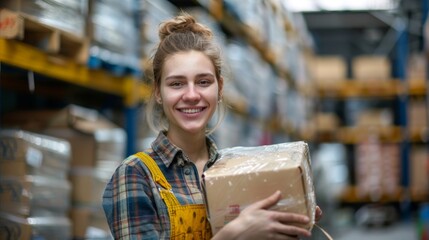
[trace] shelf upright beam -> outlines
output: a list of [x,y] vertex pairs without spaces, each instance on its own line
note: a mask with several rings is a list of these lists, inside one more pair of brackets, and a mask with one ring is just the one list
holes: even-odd
[[[410,162],[409,160],[410,144],[407,116],[408,94],[406,93],[401,93],[398,98],[398,102],[399,124],[402,128],[403,138],[400,145],[400,156],[401,164],[400,162],[401,172],[401,184],[405,190],[402,202],[401,203],[401,210],[402,218],[406,220],[410,219],[411,214],[411,210],[410,201],[411,201],[408,186],[409,188],[409,176]],[[405,19],[403,19],[403,23],[400,27],[396,28],[397,34],[396,52],[396,56],[394,64],[394,77],[401,80],[404,84],[406,80],[406,71],[408,55],[408,38],[407,23]]]
[[[428,65],[429,59],[428,55],[429,51],[429,46],[425,44],[429,41],[429,39],[425,39],[428,37],[426,31],[428,30],[426,30],[429,26],[427,26],[429,10],[429,0],[421,0],[422,5],[422,30],[421,28],[422,37],[421,41],[422,51],[424,53],[426,66],[425,80],[426,86],[426,93],[425,97],[426,103],[426,118],[427,123],[426,124],[428,130],[429,128],[429,63]],[[429,143],[427,142],[429,131],[427,130],[425,131],[426,145],[426,156],[425,160],[426,162],[426,166],[428,166],[429,162]],[[428,182],[429,180],[429,173],[427,169],[426,171],[426,178]]]
[[[402,161],[402,178],[401,182],[404,187],[407,187],[409,184],[408,167],[408,157],[409,153],[408,149],[409,139],[409,135],[407,129],[408,122],[407,119],[407,110],[408,98],[407,94],[399,94],[399,123],[404,129],[404,139],[401,153]],[[398,39],[396,51],[397,57],[395,62],[395,66],[397,77],[402,81],[406,81],[406,67],[407,63],[408,41],[407,30],[404,28],[397,31]]]
[[136,153],[137,151],[137,147],[138,125],[138,109],[139,109],[137,105],[133,106],[126,106],[125,109],[125,130],[127,134],[126,152],[126,156],[128,156]]

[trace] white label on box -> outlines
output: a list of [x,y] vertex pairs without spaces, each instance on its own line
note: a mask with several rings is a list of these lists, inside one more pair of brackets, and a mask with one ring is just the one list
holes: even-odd
[[27,152],[26,155],[26,160],[28,165],[35,167],[39,167],[42,165],[43,155],[41,151],[32,147],[29,147]]

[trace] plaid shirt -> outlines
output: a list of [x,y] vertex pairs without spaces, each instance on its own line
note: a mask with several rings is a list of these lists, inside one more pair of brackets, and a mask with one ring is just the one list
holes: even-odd
[[[161,198],[156,185],[152,180],[150,172],[140,159],[132,155],[125,159],[116,170],[106,187],[103,197],[103,206],[108,223],[114,238],[119,239],[170,239],[170,225],[168,213],[166,206]],[[152,144],[152,148],[146,152],[154,159],[170,184],[175,195],[178,200],[182,205],[193,204],[202,204],[204,200],[200,184],[200,178],[196,167],[181,150],[169,141],[164,132],[160,132],[157,138]],[[205,167],[206,168],[210,167],[216,160],[218,155],[215,143],[207,136],[207,143],[209,151],[209,160]]]

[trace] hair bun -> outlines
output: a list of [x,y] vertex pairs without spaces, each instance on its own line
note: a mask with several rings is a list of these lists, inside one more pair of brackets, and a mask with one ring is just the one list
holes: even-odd
[[159,32],[159,37],[161,41],[170,35],[177,33],[183,33],[190,32],[201,35],[206,38],[211,39],[213,35],[212,31],[208,28],[196,22],[195,18],[188,14],[184,13],[170,20],[164,22],[160,25]]

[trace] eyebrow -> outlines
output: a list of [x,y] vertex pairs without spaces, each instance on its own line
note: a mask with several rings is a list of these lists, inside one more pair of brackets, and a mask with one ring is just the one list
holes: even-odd
[[[165,78],[166,81],[172,79],[182,79],[187,78],[183,75],[172,75]],[[201,74],[197,74],[196,77],[199,78],[206,77],[210,77],[214,78],[215,76],[214,74],[210,73],[199,73]]]

